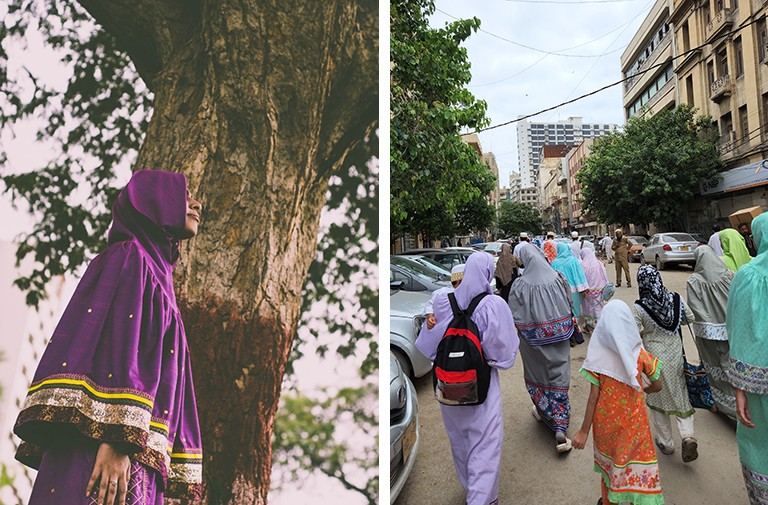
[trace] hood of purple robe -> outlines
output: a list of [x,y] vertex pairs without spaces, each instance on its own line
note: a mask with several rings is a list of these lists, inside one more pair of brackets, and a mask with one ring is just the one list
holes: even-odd
[[137,170],[126,186],[120,193],[113,207],[113,219],[108,238],[109,244],[134,239],[147,251],[160,268],[168,271],[179,258],[179,232],[183,230],[186,221],[187,199],[187,183],[184,174],[153,170]]
[[165,497],[193,498],[200,495],[202,475],[202,449],[189,352],[183,325],[172,286],[172,268],[178,256],[179,235],[186,220],[186,180],[182,174],[142,170],[135,173],[116,201],[108,247],[90,263],[61,318],[40,361],[13,431],[23,440],[17,452],[16,458],[35,469],[47,447],[55,439],[85,437],[100,442],[118,443],[133,459],[158,472],[162,478]]

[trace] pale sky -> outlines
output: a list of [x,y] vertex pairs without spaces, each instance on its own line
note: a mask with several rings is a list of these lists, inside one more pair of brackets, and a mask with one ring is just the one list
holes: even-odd
[[[488,102],[488,115],[493,126],[556,105],[621,79],[620,56],[654,4],[654,0],[493,0],[470,2],[463,0],[436,0],[437,11],[430,21],[433,27],[441,27],[454,18],[466,19],[474,16],[481,20],[480,30],[463,43],[468,52],[473,77],[468,89],[478,98]],[[585,123],[624,123],[621,89],[620,85],[554,111],[535,116],[528,121],[555,121],[573,116],[582,116]],[[479,134],[483,150],[495,153],[500,172],[500,187],[508,187],[510,170],[518,170],[516,128],[513,124]],[[539,52],[544,51],[591,57],[569,57]],[[539,51],[518,46],[513,43],[526,45]]]

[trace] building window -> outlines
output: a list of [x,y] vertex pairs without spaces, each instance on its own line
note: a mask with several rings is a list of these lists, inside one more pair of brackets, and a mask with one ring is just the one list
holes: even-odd
[[724,46],[718,53],[717,63],[718,65],[718,76],[721,77],[729,74],[728,67],[728,63],[727,52]]
[[734,40],[734,49],[736,61],[736,78],[743,77],[744,73],[743,56],[743,52],[742,41],[741,37]]
[[733,130],[733,123],[730,111],[721,117],[721,136],[724,143],[730,142]]
[[741,139],[743,143],[749,143],[749,134],[748,121],[747,106],[745,105],[740,107],[738,111],[739,114],[740,132]]
[[714,63],[711,61],[707,63],[707,67],[708,85],[711,89],[711,87],[715,81]]
[[690,35],[689,28],[687,20],[682,27],[682,43],[684,52],[688,52],[690,49]]
[[715,0],[715,11],[718,15],[723,10],[724,6],[724,0]]
[[763,120],[762,124],[763,134],[766,130],[766,125],[768,125],[768,93],[766,93],[762,95]]
[[731,0],[731,10],[734,11],[738,10],[739,6],[738,4],[738,0]]
[[758,47],[758,53],[761,61],[765,61],[766,55],[766,50],[765,46],[767,38],[766,27],[766,23],[765,18],[760,18],[756,24]]
[[686,103],[690,104],[694,104],[694,98],[693,79],[692,74],[685,78],[686,94]]
[[712,21],[711,16],[710,3],[708,0],[704,5],[704,9],[705,23],[708,24]]

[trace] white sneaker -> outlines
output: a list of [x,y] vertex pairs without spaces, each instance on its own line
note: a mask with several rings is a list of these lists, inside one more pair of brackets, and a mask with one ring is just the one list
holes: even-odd
[[[560,437],[556,436],[556,449],[558,453],[562,453],[569,452],[572,448],[572,441],[565,436],[565,434],[561,434],[564,436]],[[560,435],[560,433],[557,434]]]

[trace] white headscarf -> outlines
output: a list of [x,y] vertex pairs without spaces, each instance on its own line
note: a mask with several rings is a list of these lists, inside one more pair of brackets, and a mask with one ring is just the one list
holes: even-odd
[[620,300],[612,300],[606,304],[596,327],[590,339],[583,368],[598,374],[605,375],[630,386],[639,391],[643,389],[637,379],[639,354],[642,347],[642,342],[632,313],[627,304]]

